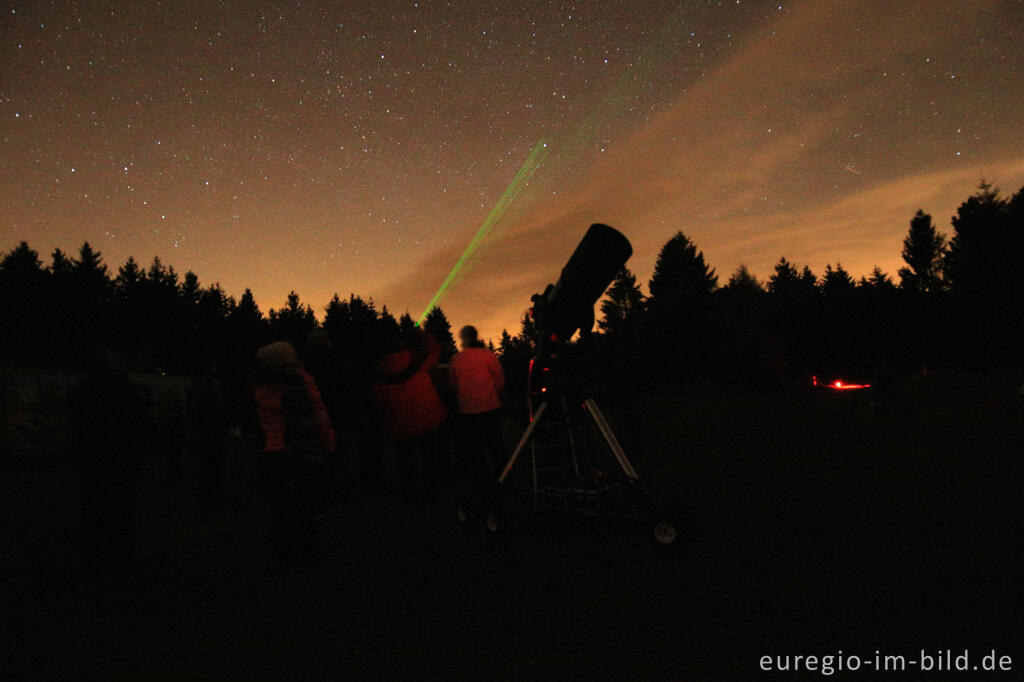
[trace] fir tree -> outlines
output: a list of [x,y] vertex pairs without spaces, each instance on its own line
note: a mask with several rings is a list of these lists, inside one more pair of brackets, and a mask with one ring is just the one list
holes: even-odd
[[634,275],[629,269],[624,267],[619,272],[606,293],[606,297],[601,304],[602,317],[597,324],[603,333],[612,334],[637,326],[645,307],[646,300]]
[[442,359],[450,358],[457,350],[454,338],[451,329],[451,325],[442,309],[436,306],[428,312],[423,324],[423,329],[432,335],[442,346]]
[[899,269],[898,273],[903,287],[912,290],[926,292],[937,290],[941,285],[941,267],[946,248],[946,236],[938,232],[932,221],[932,216],[919,209],[910,222],[910,227],[907,235],[904,239],[901,255],[907,266]]

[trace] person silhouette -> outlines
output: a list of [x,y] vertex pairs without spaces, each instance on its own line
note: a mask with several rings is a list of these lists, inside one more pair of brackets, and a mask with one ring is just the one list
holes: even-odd
[[480,342],[477,330],[471,326],[464,326],[459,333],[461,351],[454,356],[449,367],[449,380],[458,402],[457,433],[459,471],[472,483],[479,494],[485,494],[496,481],[503,462],[505,451],[502,433],[502,403],[501,396],[505,383],[504,371],[496,356]]
[[223,492],[222,469],[227,448],[228,412],[222,385],[212,364],[208,363],[202,366],[189,381],[186,394],[193,441],[199,460],[199,478],[198,495],[201,506],[208,510],[221,502]]
[[442,349],[435,337],[417,327],[409,346],[384,355],[378,364],[378,377],[373,390],[374,400],[383,415],[387,430],[393,439],[401,492],[406,503],[421,503],[427,491],[416,484],[414,460],[419,455],[425,473],[436,472],[438,468],[437,453],[437,430],[447,417],[447,409],[433,382],[430,372],[438,363]]
[[354,430],[349,406],[354,383],[337,357],[329,336],[325,330],[319,328],[312,331],[307,337],[302,358],[305,369],[314,379],[321,394],[329,420],[339,446],[325,461],[325,475],[327,500],[330,505],[337,507],[347,507],[351,501],[353,475],[348,456]]
[[292,567],[312,558],[316,552],[315,518],[319,505],[319,489],[323,464],[336,450],[335,436],[319,391],[313,378],[300,364],[294,347],[289,342],[279,341],[261,348],[257,353],[258,367],[255,377],[254,395],[259,423],[264,437],[263,458],[260,474],[260,485],[268,507],[273,539],[279,560],[284,567]]
[[82,481],[82,551],[86,562],[93,567],[106,563],[124,567],[133,562],[135,551],[133,527],[136,491],[141,460],[140,442],[147,416],[140,396],[132,384],[126,369],[117,354],[105,348],[95,352],[91,368],[70,392],[67,401],[67,445]]

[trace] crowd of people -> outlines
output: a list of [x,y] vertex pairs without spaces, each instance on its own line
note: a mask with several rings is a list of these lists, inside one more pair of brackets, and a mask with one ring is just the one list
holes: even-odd
[[[283,567],[299,566],[317,556],[316,516],[331,508],[346,510],[358,496],[382,492],[387,478],[382,471],[382,453],[391,445],[400,502],[415,510],[436,501],[453,485],[482,496],[494,485],[505,455],[502,431],[504,371],[495,354],[483,345],[475,328],[467,325],[459,333],[461,348],[446,364],[441,364],[442,346],[434,337],[420,328],[382,355],[369,382],[352,381],[351,372],[338,365],[328,336],[317,328],[300,351],[287,341],[278,341],[258,349],[243,408],[255,436],[251,456],[257,459],[258,484],[277,558]],[[133,555],[132,522],[146,417],[140,398],[117,356],[105,350],[69,397],[68,445],[83,480],[84,553],[89,561],[129,563]],[[223,389],[212,366],[191,377],[186,395],[193,443],[198,455],[198,501],[204,506],[215,506],[223,493],[221,476],[229,430],[234,428]]]

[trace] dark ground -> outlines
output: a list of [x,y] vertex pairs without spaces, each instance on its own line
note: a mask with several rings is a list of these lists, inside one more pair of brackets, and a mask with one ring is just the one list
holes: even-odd
[[[8,472],[2,478],[4,604],[2,664],[3,679],[68,677],[173,679],[514,678],[731,680],[785,678],[760,674],[757,661],[764,654],[900,653],[912,656],[922,649],[971,648],[980,656],[992,649],[1014,656],[1015,672],[993,677],[1016,680],[1024,666],[1021,571],[1024,397],[998,377],[929,378],[901,385],[896,416],[874,416],[864,395],[798,392],[761,396],[721,392],[648,401],[647,435],[653,446],[636,468],[686,506],[694,524],[686,552],[664,557],[643,546],[632,530],[615,523],[545,524],[500,542],[479,542],[456,527],[446,508],[406,513],[387,497],[369,501],[352,515],[324,520],[325,561],[285,579],[274,568],[259,514],[248,497],[235,495],[225,509],[204,519],[186,507],[185,483],[147,497],[140,514],[140,562],[133,572],[81,579],[75,556],[73,475],[60,469]],[[844,677],[875,679],[865,671]]]

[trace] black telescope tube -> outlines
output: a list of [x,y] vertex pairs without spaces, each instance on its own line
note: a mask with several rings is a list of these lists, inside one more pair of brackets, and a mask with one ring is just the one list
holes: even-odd
[[627,238],[617,230],[604,224],[592,224],[563,268],[559,279],[543,299],[542,319],[538,320],[543,334],[567,341],[580,328],[593,322],[593,307],[632,254],[632,247]]

